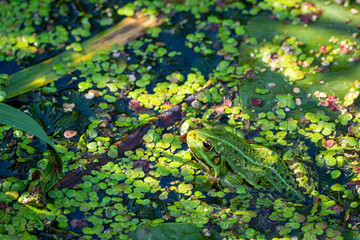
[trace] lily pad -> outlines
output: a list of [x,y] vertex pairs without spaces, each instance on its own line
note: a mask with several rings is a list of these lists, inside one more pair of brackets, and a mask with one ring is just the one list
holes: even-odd
[[200,232],[200,229],[193,224],[183,223],[163,223],[156,226],[143,226],[139,227],[136,231],[130,233],[129,235],[135,239],[148,240],[157,240],[180,239],[201,239],[203,238]]

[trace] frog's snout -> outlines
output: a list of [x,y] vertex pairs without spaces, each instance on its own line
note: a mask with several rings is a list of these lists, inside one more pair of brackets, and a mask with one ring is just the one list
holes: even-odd
[[192,139],[195,139],[196,135],[194,131],[190,131],[181,136],[180,141],[186,141],[187,143],[191,142]]

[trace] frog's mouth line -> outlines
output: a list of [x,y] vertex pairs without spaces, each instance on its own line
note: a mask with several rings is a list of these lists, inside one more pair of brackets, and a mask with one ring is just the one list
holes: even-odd
[[202,165],[203,169],[204,167],[206,171],[209,172],[210,172],[210,167],[205,163],[201,160],[202,158],[198,156],[197,155],[195,152],[190,149],[190,151],[197,161],[198,162]]
[[218,175],[216,171],[214,170],[212,171],[210,167],[203,161],[201,160],[203,159],[201,158],[205,159],[208,157],[200,151],[199,153],[203,156],[202,157],[202,158],[200,157],[196,155],[196,154],[190,147],[190,151],[197,161],[199,164],[200,162],[200,166],[204,172],[207,172],[215,176],[216,179]]

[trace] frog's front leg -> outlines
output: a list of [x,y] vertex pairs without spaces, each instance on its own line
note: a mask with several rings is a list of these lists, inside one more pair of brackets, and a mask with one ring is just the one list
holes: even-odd
[[[267,202],[272,203],[276,199],[280,197],[281,196],[277,196],[275,192],[270,187],[268,183],[263,182],[263,184],[268,184],[266,187],[258,185],[254,186],[256,187],[248,185],[251,184],[245,180],[238,175],[230,172],[228,174],[224,176],[221,182],[223,186],[238,189],[240,188],[246,191],[246,193],[247,194],[243,193],[242,196],[247,196],[245,195],[250,194],[252,200],[251,201],[250,206],[254,206],[261,205]],[[236,206],[247,203],[245,202],[246,198],[241,200],[241,204],[236,204]]]
[[222,181],[222,184],[228,187],[235,188],[245,185],[244,184],[243,178],[239,177],[240,176],[229,171],[224,177]]
[[[250,179],[247,175],[248,179],[247,177],[248,180],[244,180],[240,173],[236,174],[232,172],[228,172],[223,178],[221,182],[225,186],[234,188],[243,187],[246,189],[253,189],[254,188],[259,190],[260,189],[266,189],[270,187],[271,186],[267,183],[269,182],[264,181],[263,177],[260,173],[257,177],[254,173]],[[258,184],[261,182],[261,185]]]

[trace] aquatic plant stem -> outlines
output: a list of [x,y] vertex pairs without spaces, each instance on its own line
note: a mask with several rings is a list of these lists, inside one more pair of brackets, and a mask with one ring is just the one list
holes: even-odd
[[136,38],[144,34],[147,28],[160,25],[164,19],[164,17],[160,17],[156,18],[139,12],[133,17],[127,17],[113,27],[83,42],[81,52],[75,52],[71,50],[66,51],[58,55],[11,75],[11,84],[3,89],[6,93],[6,99],[14,97],[38,88],[61,78],[64,76],[53,70],[53,66],[58,63],[67,64],[71,66],[68,70],[67,75],[73,72],[76,67],[85,61],[89,60],[101,50],[110,50],[112,46],[116,44],[121,45],[125,45],[128,41]]

